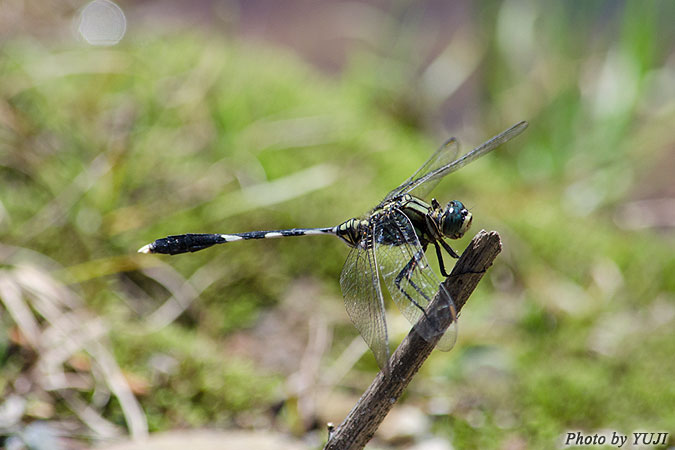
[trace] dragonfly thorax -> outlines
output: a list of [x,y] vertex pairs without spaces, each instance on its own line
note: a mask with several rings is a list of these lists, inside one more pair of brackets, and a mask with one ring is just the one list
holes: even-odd
[[442,210],[437,204],[437,211],[433,216],[440,230],[444,236],[453,239],[457,239],[462,237],[470,227],[472,222],[472,215],[459,200],[450,201]]

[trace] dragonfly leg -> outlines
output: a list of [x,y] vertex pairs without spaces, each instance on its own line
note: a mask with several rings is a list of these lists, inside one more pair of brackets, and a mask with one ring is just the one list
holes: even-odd
[[449,275],[446,271],[444,264],[442,253],[439,245],[437,241],[434,241],[433,243],[435,247],[437,258],[439,262],[440,271],[443,276],[447,278]]
[[[428,213],[425,217],[428,232],[431,237],[430,240],[435,245],[438,258],[443,276],[447,277],[448,275],[445,270],[443,261],[438,244],[439,242],[443,247],[453,258],[458,259],[459,255],[454,251],[450,245],[445,242],[436,222]],[[435,202],[435,205],[438,205],[434,198],[431,203]],[[426,243],[424,248],[426,251]]]
[[405,278],[412,287],[423,297],[429,302],[432,301],[427,296],[411,279],[412,274],[424,253],[424,252],[421,248],[406,265],[396,277],[395,280],[395,284],[399,291],[403,293],[410,302],[422,312],[424,316],[428,319],[425,309],[409,295],[401,285],[402,280]]
[[440,243],[444,248],[453,258],[457,259],[460,257],[459,256],[452,248],[449,244],[442,239],[439,239]]

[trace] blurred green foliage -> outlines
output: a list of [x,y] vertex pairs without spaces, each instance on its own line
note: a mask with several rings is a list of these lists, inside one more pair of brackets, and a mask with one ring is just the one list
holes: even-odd
[[[390,189],[407,177],[446,136],[429,116],[444,109],[420,76],[401,65],[397,46],[382,54],[354,53],[342,78],[328,77],[283,51],[210,35],[180,33],[130,39],[127,44],[110,49],[60,48],[27,38],[4,43],[0,59],[0,228],[4,245],[30,249],[56,262],[50,273],[80,294],[93,313],[105,318],[116,359],[125,372],[148,384],[140,398],[152,430],[242,423],[241,416],[271,411],[283,397],[284,370],[271,371],[254,351],[232,350],[234,337],[255,328],[300,279],[318,282],[318,295],[304,300],[334,314],[335,340],[327,358],[334,359],[356,333],[340,311],[338,276],[348,249],[335,239],[307,238],[242,243],[175,258],[153,258],[133,254],[138,247],[160,236],[186,232],[229,232],[333,225],[369,210]],[[672,173],[663,170],[673,158],[675,108],[673,55],[675,4],[663,2],[542,3],[496,2],[475,10],[469,38],[480,57],[474,77],[466,81],[476,94],[466,124],[452,131],[466,144],[476,145],[520,119],[531,121],[527,132],[504,148],[444,181],[433,194],[440,199],[460,198],[473,209],[475,227],[499,230],[505,250],[463,312],[458,345],[451,354],[435,354],[413,385],[407,401],[432,398],[446,404],[449,415],[438,415],[435,432],[450,438],[456,448],[551,448],[565,430],[675,431],[675,358],[675,262],[672,226],[656,221],[660,209],[649,202],[674,196]],[[13,324],[6,315],[0,316],[0,387],[7,392],[27,358],[7,336]],[[183,313],[157,331],[148,319],[189,277],[197,292]],[[262,352],[285,352],[285,342],[262,337]],[[158,355],[167,356],[176,366],[164,374],[149,362]],[[104,414],[117,424],[125,423],[117,405],[111,400]],[[372,356],[366,355],[356,369],[373,370]],[[347,382],[362,386],[368,377],[350,376]]]

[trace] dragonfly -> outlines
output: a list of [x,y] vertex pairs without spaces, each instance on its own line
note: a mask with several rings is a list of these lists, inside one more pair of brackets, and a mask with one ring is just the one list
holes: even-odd
[[[388,373],[389,349],[384,300],[381,279],[400,311],[426,341],[438,338],[437,349],[448,351],[455,345],[457,334],[457,314],[453,300],[428,262],[425,253],[430,244],[434,246],[441,274],[448,277],[443,256],[443,250],[453,258],[460,258],[445,239],[459,239],[469,230],[473,219],[472,213],[459,200],[453,200],[442,206],[435,198],[429,204],[423,200],[441,179],[483,156],[522,133],[529,125],[523,120],[460,157],[458,140],[452,136],[409,178],[386,195],[382,201],[364,216],[347,220],[333,227],[317,228],[299,228],[226,234],[189,233],[161,238],[138,249],[142,253],[173,255],[199,251],[215,245],[245,240],[317,235],[335,235],[351,248],[341,273],[340,284],[349,317],[370,349],[383,372]],[[427,314],[426,308],[437,295],[440,307],[434,310],[434,314]],[[438,325],[442,320],[451,324],[447,329],[441,329]],[[427,320],[419,321],[423,315]]]

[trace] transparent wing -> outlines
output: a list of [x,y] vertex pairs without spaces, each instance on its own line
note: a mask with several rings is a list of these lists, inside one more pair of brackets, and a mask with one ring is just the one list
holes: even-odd
[[[457,138],[452,137],[439,147],[423,165],[408,179],[399,186],[387,194],[383,201],[383,203],[403,193],[407,192],[407,188],[428,173],[432,172],[456,159],[459,149]],[[430,187],[429,192],[436,185],[432,182],[433,186]]]
[[424,327],[417,327],[417,331],[424,339],[429,340],[441,332],[437,324],[440,319],[452,318],[452,323],[438,345],[441,350],[450,350],[456,341],[457,330],[456,321],[456,312],[453,301],[429,265],[410,220],[399,210],[393,209],[383,213],[374,225],[374,249],[379,269],[385,284],[401,312],[414,326],[437,293],[443,297],[444,307],[439,309],[436,316],[430,317]]
[[380,368],[385,372],[387,371],[389,355],[388,341],[384,305],[372,243],[372,233],[368,233],[359,246],[353,248],[349,254],[343,268],[340,279],[340,283],[348,315],[363,338],[372,351]]
[[426,197],[429,193],[443,177],[459,169],[490,152],[523,132],[527,128],[528,124],[526,121],[522,121],[496,136],[487,141],[461,157],[431,171],[421,174],[406,184],[400,192],[396,192],[393,196],[405,193],[409,193],[421,198]]

